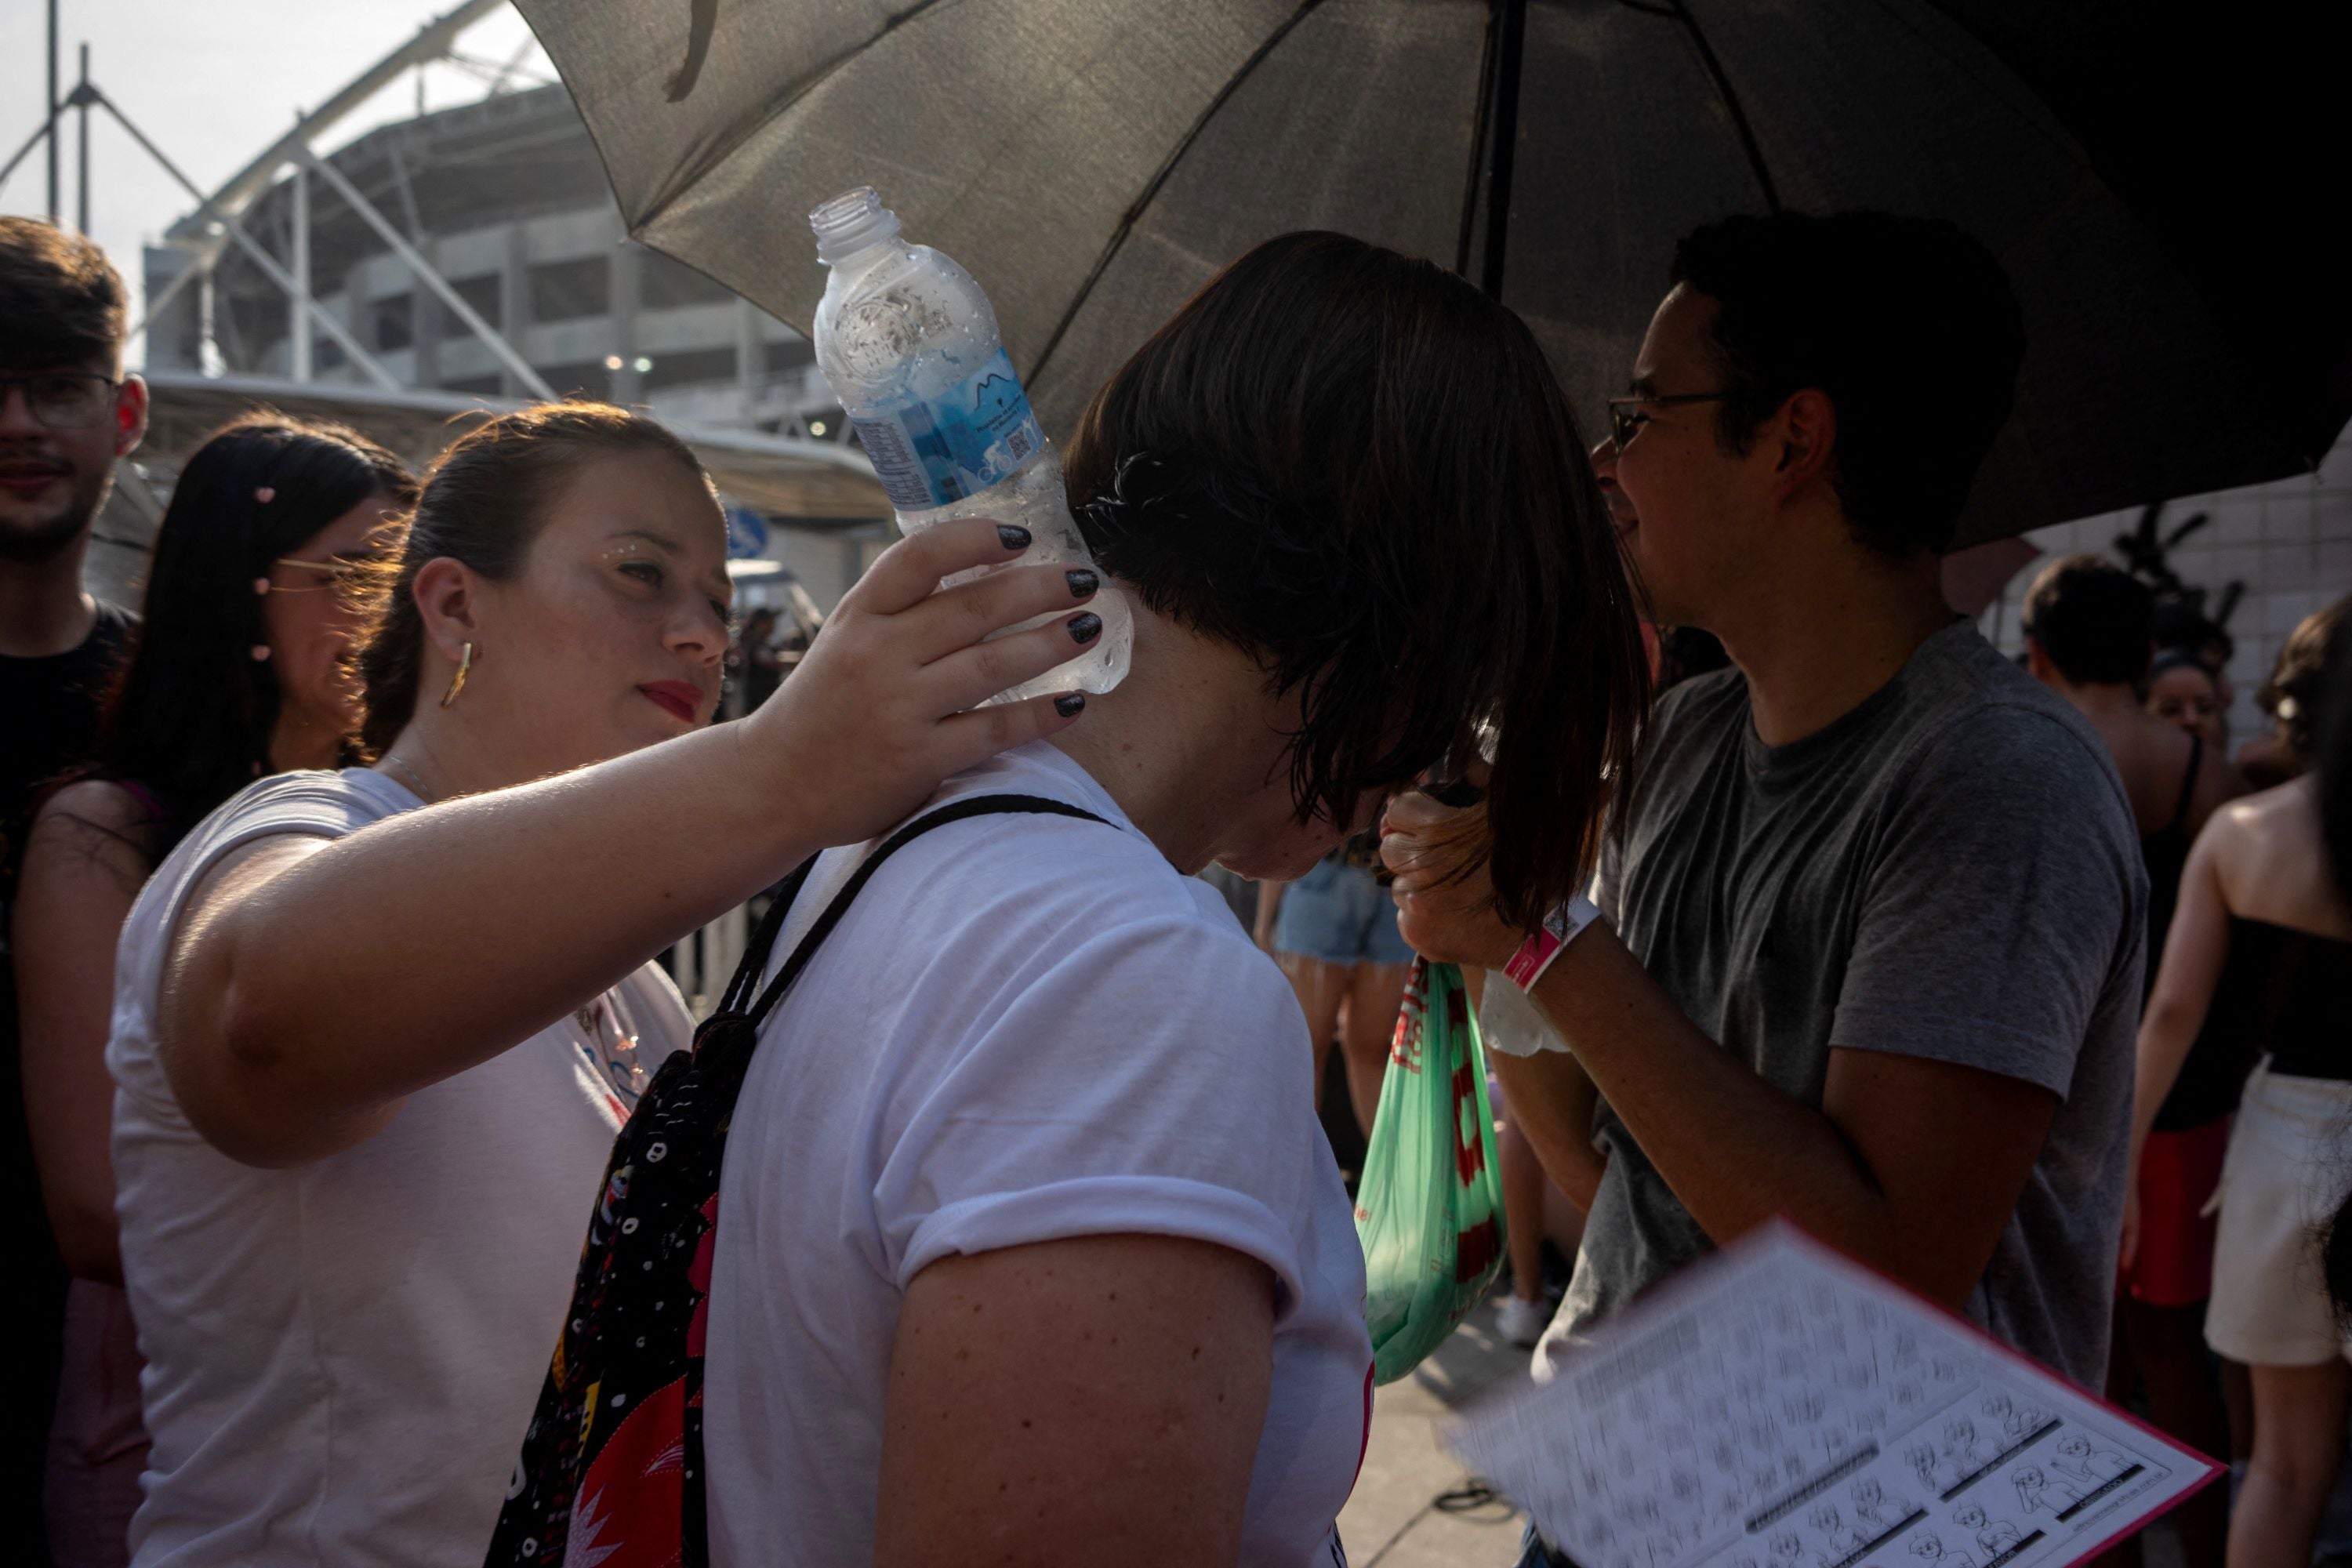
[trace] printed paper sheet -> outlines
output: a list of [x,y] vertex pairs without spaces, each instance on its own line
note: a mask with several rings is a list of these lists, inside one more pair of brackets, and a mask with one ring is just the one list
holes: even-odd
[[1701,1264],[1621,1316],[1591,1345],[1565,1360],[1552,1381],[1472,1410],[1448,1436],[1466,1463],[1528,1510],[1552,1542],[1586,1568],[2050,1568],[2081,1563],[2199,1489],[2219,1468],[1783,1224],[1772,1226]]

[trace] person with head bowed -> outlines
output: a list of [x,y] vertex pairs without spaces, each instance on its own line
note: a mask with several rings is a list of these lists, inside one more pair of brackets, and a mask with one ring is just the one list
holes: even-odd
[[[1501,902],[1528,918],[1572,889],[1639,714],[1645,678],[1633,594],[1559,388],[1525,323],[1438,267],[1334,234],[1273,238],[1228,266],[1144,342],[1096,395],[1067,447],[1069,489],[1093,556],[1135,607],[1133,672],[1073,730],[958,776],[881,849],[821,857],[775,938],[764,978],[791,982],[760,1029],[726,1142],[710,1267],[701,1433],[714,1563],[1286,1564],[1340,1562],[1334,1522],[1364,1452],[1370,1371],[1362,1259],[1343,1184],[1315,1118],[1310,1044],[1291,987],[1197,872],[1213,860],[1252,878],[1298,878],[1430,769],[1464,766],[1489,723],[1499,735],[1486,798],[1528,849],[1494,871]],[[552,1529],[586,1529],[556,1496]]]
[[141,621],[103,705],[97,755],[89,768],[50,794],[32,826],[14,913],[28,1120],[47,1216],[72,1276],[47,1489],[51,1551],[60,1563],[122,1563],[147,1446],[138,1407],[140,1366],[116,1241],[115,1187],[108,1145],[114,1091],[103,1061],[112,1004],[116,937],[147,876],[200,820],[261,775],[339,763],[357,712],[345,663],[352,619],[334,589],[337,573],[374,547],[385,521],[414,500],[415,481],[393,456],[352,431],[264,414],[247,416],[215,434],[186,460],[154,541]]
[[[499,416],[455,443],[436,464],[402,530],[351,563],[359,613],[360,748],[373,765],[289,773],[251,785],[184,833],[131,909],[117,961],[110,1067],[121,1270],[147,1362],[143,1405],[153,1447],[131,1542],[137,1564],[479,1563],[564,1304],[607,1148],[646,1079],[688,1036],[685,1005],[649,957],[819,850],[885,826],[955,769],[1068,724],[1083,703],[1062,698],[971,710],[992,693],[1067,660],[1093,581],[1059,567],[1013,568],[939,593],[943,576],[1011,561],[1026,534],[978,519],[940,528],[889,550],[845,600],[794,680],[749,721],[712,727],[730,609],[723,516],[692,452],[652,420],[612,407],[570,403]],[[327,562],[291,549],[271,583],[324,583]],[[1040,627],[981,644],[983,633],[1059,610]]]

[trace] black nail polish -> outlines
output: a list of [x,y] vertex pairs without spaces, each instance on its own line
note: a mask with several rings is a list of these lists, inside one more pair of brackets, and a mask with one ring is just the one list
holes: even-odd
[[1075,569],[1065,574],[1073,597],[1084,598],[1097,592],[1099,583],[1098,575],[1092,570]]
[[1030,531],[1018,525],[1000,524],[996,530],[1003,546],[1009,551],[1020,551],[1027,548],[1033,542]]
[[1074,717],[1083,710],[1087,700],[1083,693],[1069,693],[1055,698],[1054,704],[1056,713],[1065,718]]
[[1086,613],[1074,617],[1066,624],[1068,631],[1074,641],[1081,645],[1088,644],[1101,633],[1103,624],[1099,615]]

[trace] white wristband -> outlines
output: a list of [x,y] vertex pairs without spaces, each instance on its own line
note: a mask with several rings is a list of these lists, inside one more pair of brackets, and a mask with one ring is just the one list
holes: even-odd
[[1600,909],[1580,893],[1559,905],[1545,916],[1540,929],[1528,936],[1501,971],[1524,992],[1531,993],[1538,979],[1567,944],[1600,918]]

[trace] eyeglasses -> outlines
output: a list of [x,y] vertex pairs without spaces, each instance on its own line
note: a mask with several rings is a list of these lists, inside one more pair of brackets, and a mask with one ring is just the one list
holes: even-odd
[[21,388],[34,420],[51,430],[84,429],[103,424],[112,413],[115,393],[122,383],[97,373],[46,373],[28,375],[0,375],[0,407],[4,409],[10,388]]
[[299,586],[271,586],[272,593],[307,593],[335,587],[335,578],[381,563],[386,557],[369,554],[350,556],[332,556],[323,562],[289,557],[276,558],[271,564],[314,574],[323,580]]
[[1657,395],[1634,395],[1613,397],[1606,400],[1613,445],[1621,451],[1633,440],[1649,416],[1641,410],[1649,407],[1670,406],[1731,400],[1736,395],[1728,391]]

